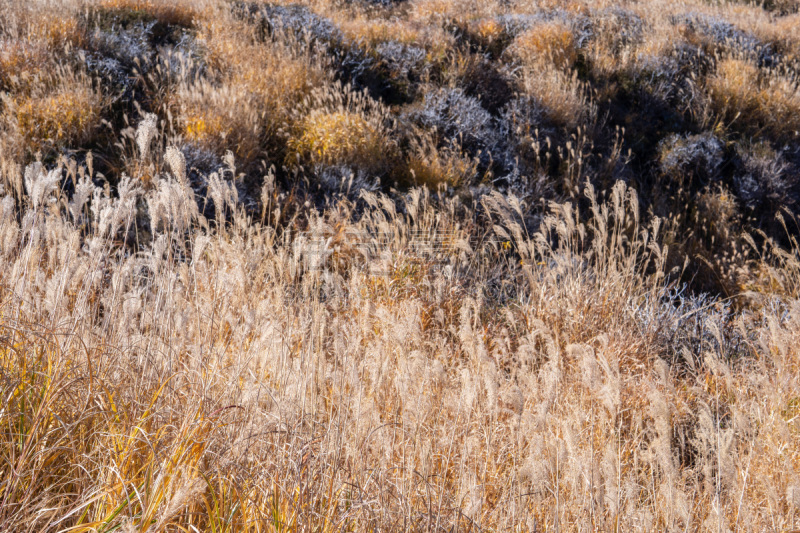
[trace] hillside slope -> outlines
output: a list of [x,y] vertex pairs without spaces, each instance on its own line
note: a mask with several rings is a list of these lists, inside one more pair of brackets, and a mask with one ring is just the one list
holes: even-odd
[[789,531],[800,527],[800,255],[797,218],[800,183],[800,5],[791,0],[763,2],[633,2],[390,0],[273,2],[132,0],[9,1],[0,12],[0,461],[0,531]]

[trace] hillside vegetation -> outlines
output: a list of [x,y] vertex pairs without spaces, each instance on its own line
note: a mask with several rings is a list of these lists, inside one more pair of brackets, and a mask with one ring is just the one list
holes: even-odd
[[800,7],[796,0],[740,1],[330,0],[5,0],[0,12],[0,531],[140,532],[527,531],[791,531],[800,527]]

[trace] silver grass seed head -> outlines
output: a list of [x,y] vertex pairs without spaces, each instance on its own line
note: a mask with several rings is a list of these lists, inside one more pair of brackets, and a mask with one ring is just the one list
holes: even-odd
[[147,113],[144,118],[139,124],[136,131],[136,142],[139,149],[141,159],[144,160],[148,158],[150,151],[150,145],[157,132],[157,116],[152,113]]
[[182,183],[187,182],[186,169],[186,165],[185,158],[182,152],[174,146],[171,146],[166,149],[165,160],[169,166],[172,173],[175,178]]

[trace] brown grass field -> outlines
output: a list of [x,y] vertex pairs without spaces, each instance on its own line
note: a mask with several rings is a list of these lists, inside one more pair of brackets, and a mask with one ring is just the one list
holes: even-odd
[[121,533],[272,532],[788,532],[800,530],[800,5],[797,0],[597,0],[5,0],[0,7],[0,531]]

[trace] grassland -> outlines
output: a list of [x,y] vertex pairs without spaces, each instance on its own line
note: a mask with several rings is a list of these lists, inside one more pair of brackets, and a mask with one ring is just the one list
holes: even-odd
[[363,0],[353,1],[9,0],[0,8],[0,532],[568,531],[785,532],[800,528],[800,90],[800,5],[796,0],[745,1]]

